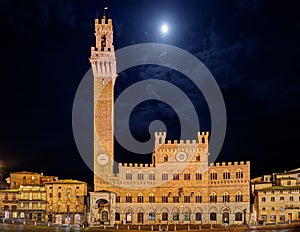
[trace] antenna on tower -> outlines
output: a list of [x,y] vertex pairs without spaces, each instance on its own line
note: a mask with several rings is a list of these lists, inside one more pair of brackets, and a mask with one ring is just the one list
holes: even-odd
[[107,17],[107,12],[109,8],[108,5],[109,7],[108,1],[109,0],[107,0],[104,8],[103,17],[105,20]]

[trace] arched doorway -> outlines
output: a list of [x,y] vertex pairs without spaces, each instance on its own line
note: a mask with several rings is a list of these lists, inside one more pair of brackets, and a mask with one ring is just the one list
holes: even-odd
[[108,201],[104,199],[100,199],[96,201],[98,208],[97,217],[97,221],[101,223],[99,224],[105,224],[110,221],[110,212],[110,205]]
[[229,224],[229,210],[228,209],[224,209],[223,211],[222,218],[223,223]]
[[141,212],[140,211],[137,215],[138,223],[143,223],[144,221],[144,214]]

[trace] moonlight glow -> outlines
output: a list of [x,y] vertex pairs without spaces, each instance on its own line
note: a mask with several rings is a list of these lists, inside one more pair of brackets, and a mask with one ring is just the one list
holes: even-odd
[[161,27],[161,31],[164,35],[165,34],[167,33],[169,28],[168,27],[166,24],[163,24]]

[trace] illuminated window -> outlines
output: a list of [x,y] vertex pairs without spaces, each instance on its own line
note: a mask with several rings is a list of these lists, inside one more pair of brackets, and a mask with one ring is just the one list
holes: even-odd
[[242,202],[243,200],[242,201],[242,196],[241,192],[237,192],[236,195],[236,202]]
[[228,171],[224,171],[223,174],[223,179],[230,179],[230,172]]
[[139,171],[138,176],[138,180],[143,180],[144,179],[144,175],[143,172]]
[[150,193],[149,198],[149,203],[155,203],[155,197],[153,193]]
[[190,180],[190,174],[187,170],[184,174],[184,180]]
[[201,203],[202,201],[202,197],[199,192],[196,196],[196,203]]
[[132,180],[132,175],[131,171],[128,170],[126,173],[126,180]]
[[131,194],[128,193],[126,196],[126,203],[132,203],[132,198]]
[[210,198],[210,202],[212,203],[216,203],[217,201],[217,197],[215,193],[211,193]]
[[139,192],[137,199],[138,204],[139,203],[143,203],[144,202],[144,198],[142,194],[140,193]]
[[167,194],[163,194],[162,199],[162,203],[168,203],[168,198]]
[[223,195],[223,202],[230,202],[230,197],[228,193],[226,191]]

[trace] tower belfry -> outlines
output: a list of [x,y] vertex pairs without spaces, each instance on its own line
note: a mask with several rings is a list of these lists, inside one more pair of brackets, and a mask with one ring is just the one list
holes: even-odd
[[97,17],[95,20],[95,28],[96,46],[91,48],[91,54],[90,58],[94,79],[94,186],[96,191],[101,188],[102,180],[98,177],[104,174],[107,175],[113,175],[114,151],[114,88],[115,78],[117,77],[116,66],[116,61],[113,43],[113,30],[112,19],[107,18],[105,11],[100,21]]

